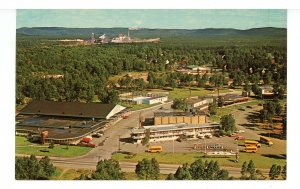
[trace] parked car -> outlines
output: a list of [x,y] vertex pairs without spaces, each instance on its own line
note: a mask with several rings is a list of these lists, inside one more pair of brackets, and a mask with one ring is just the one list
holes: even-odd
[[203,134],[199,134],[197,137],[200,139],[204,139],[205,135]]
[[129,116],[127,115],[123,115],[122,118],[125,119],[129,118]]
[[206,133],[205,136],[207,138],[212,138],[212,134],[208,133]]
[[236,140],[245,140],[245,137],[243,136],[239,136],[234,139]]
[[235,133],[244,133],[246,131],[242,130],[239,130],[235,131]]
[[83,142],[81,142],[76,145],[80,146],[89,147],[95,148],[97,146],[95,144],[90,142],[89,143]]
[[92,137],[99,138],[103,135],[99,133],[96,133],[92,135]]
[[234,133],[229,136],[231,137],[237,137],[241,135],[238,133]]

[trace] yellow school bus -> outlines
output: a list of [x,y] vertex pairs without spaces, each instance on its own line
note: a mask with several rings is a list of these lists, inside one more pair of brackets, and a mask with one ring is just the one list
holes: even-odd
[[249,146],[250,147],[246,147],[244,150],[244,152],[249,153],[256,153],[257,151],[257,147],[255,146]]
[[256,146],[258,148],[262,147],[261,146],[261,144],[259,142],[251,140],[245,140],[244,143],[245,147]]
[[162,146],[152,146],[146,151],[152,153],[162,152]]
[[260,138],[260,142],[263,143],[268,144],[266,145],[272,146],[273,144],[273,143],[270,138],[262,136]]

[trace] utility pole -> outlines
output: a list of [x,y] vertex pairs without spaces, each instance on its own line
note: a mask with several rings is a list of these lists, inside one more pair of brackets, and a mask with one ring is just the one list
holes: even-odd
[[173,155],[174,153],[174,137],[173,139]]
[[122,135],[118,135],[119,137],[118,136],[119,142],[119,147],[118,151],[120,152],[121,151],[120,140],[120,136]]
[[207,153],[206,148],[207,148],[206,143],[205,136],[204,136],[205,148],[205,155]]

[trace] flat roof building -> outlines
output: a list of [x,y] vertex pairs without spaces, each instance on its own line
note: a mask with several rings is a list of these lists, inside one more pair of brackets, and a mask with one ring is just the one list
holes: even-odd
[[187,105],[188,107],[188,111],[192,111],[193,109],[197,109],[201,110],[208,109],[208,105],[213,102],[213,98],[190,98],[186,100]]
[[185,137],[189,139],[196,139],[198,135],[203,134],[215,134],[219,132],[220,126],[219,124],[215,123],[199,124],[195,124],[179,123],[177,124],[169,124],[157,126],[158,125],[150,126],[145,126],[142,128],[137,129],[133,129],[131,133],[131,136],[135,144],[136,143],[141,143],[143,139],[146,135],[147,130],[151,131],[150,132],[150,138],[149,142],[166,141],[171,140],[175,140],[181,137]]
[[170,112],[164,111],[159,111],[154,113],[154,125],[174,124],[179,123],[198,124],[203,124],[208,122],[208,119],[205,113],[203,112],[199,114],[197,114],[189,112],[185,112],[169,111]]
[[168,96],[138,96],[131,98],[121,97],[120,100],[125,102],[129,102],[135,104],[145,104],[150,105],[158,103],[162,103],[168,101]]

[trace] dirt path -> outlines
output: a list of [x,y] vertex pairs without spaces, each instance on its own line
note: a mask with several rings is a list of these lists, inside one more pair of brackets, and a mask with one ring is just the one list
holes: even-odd
[[67,168],[63,169],[63,170],[60,175],[59,174],[58,180],[61,180],[61,178],[68,170],[69,172],[69,168]]

